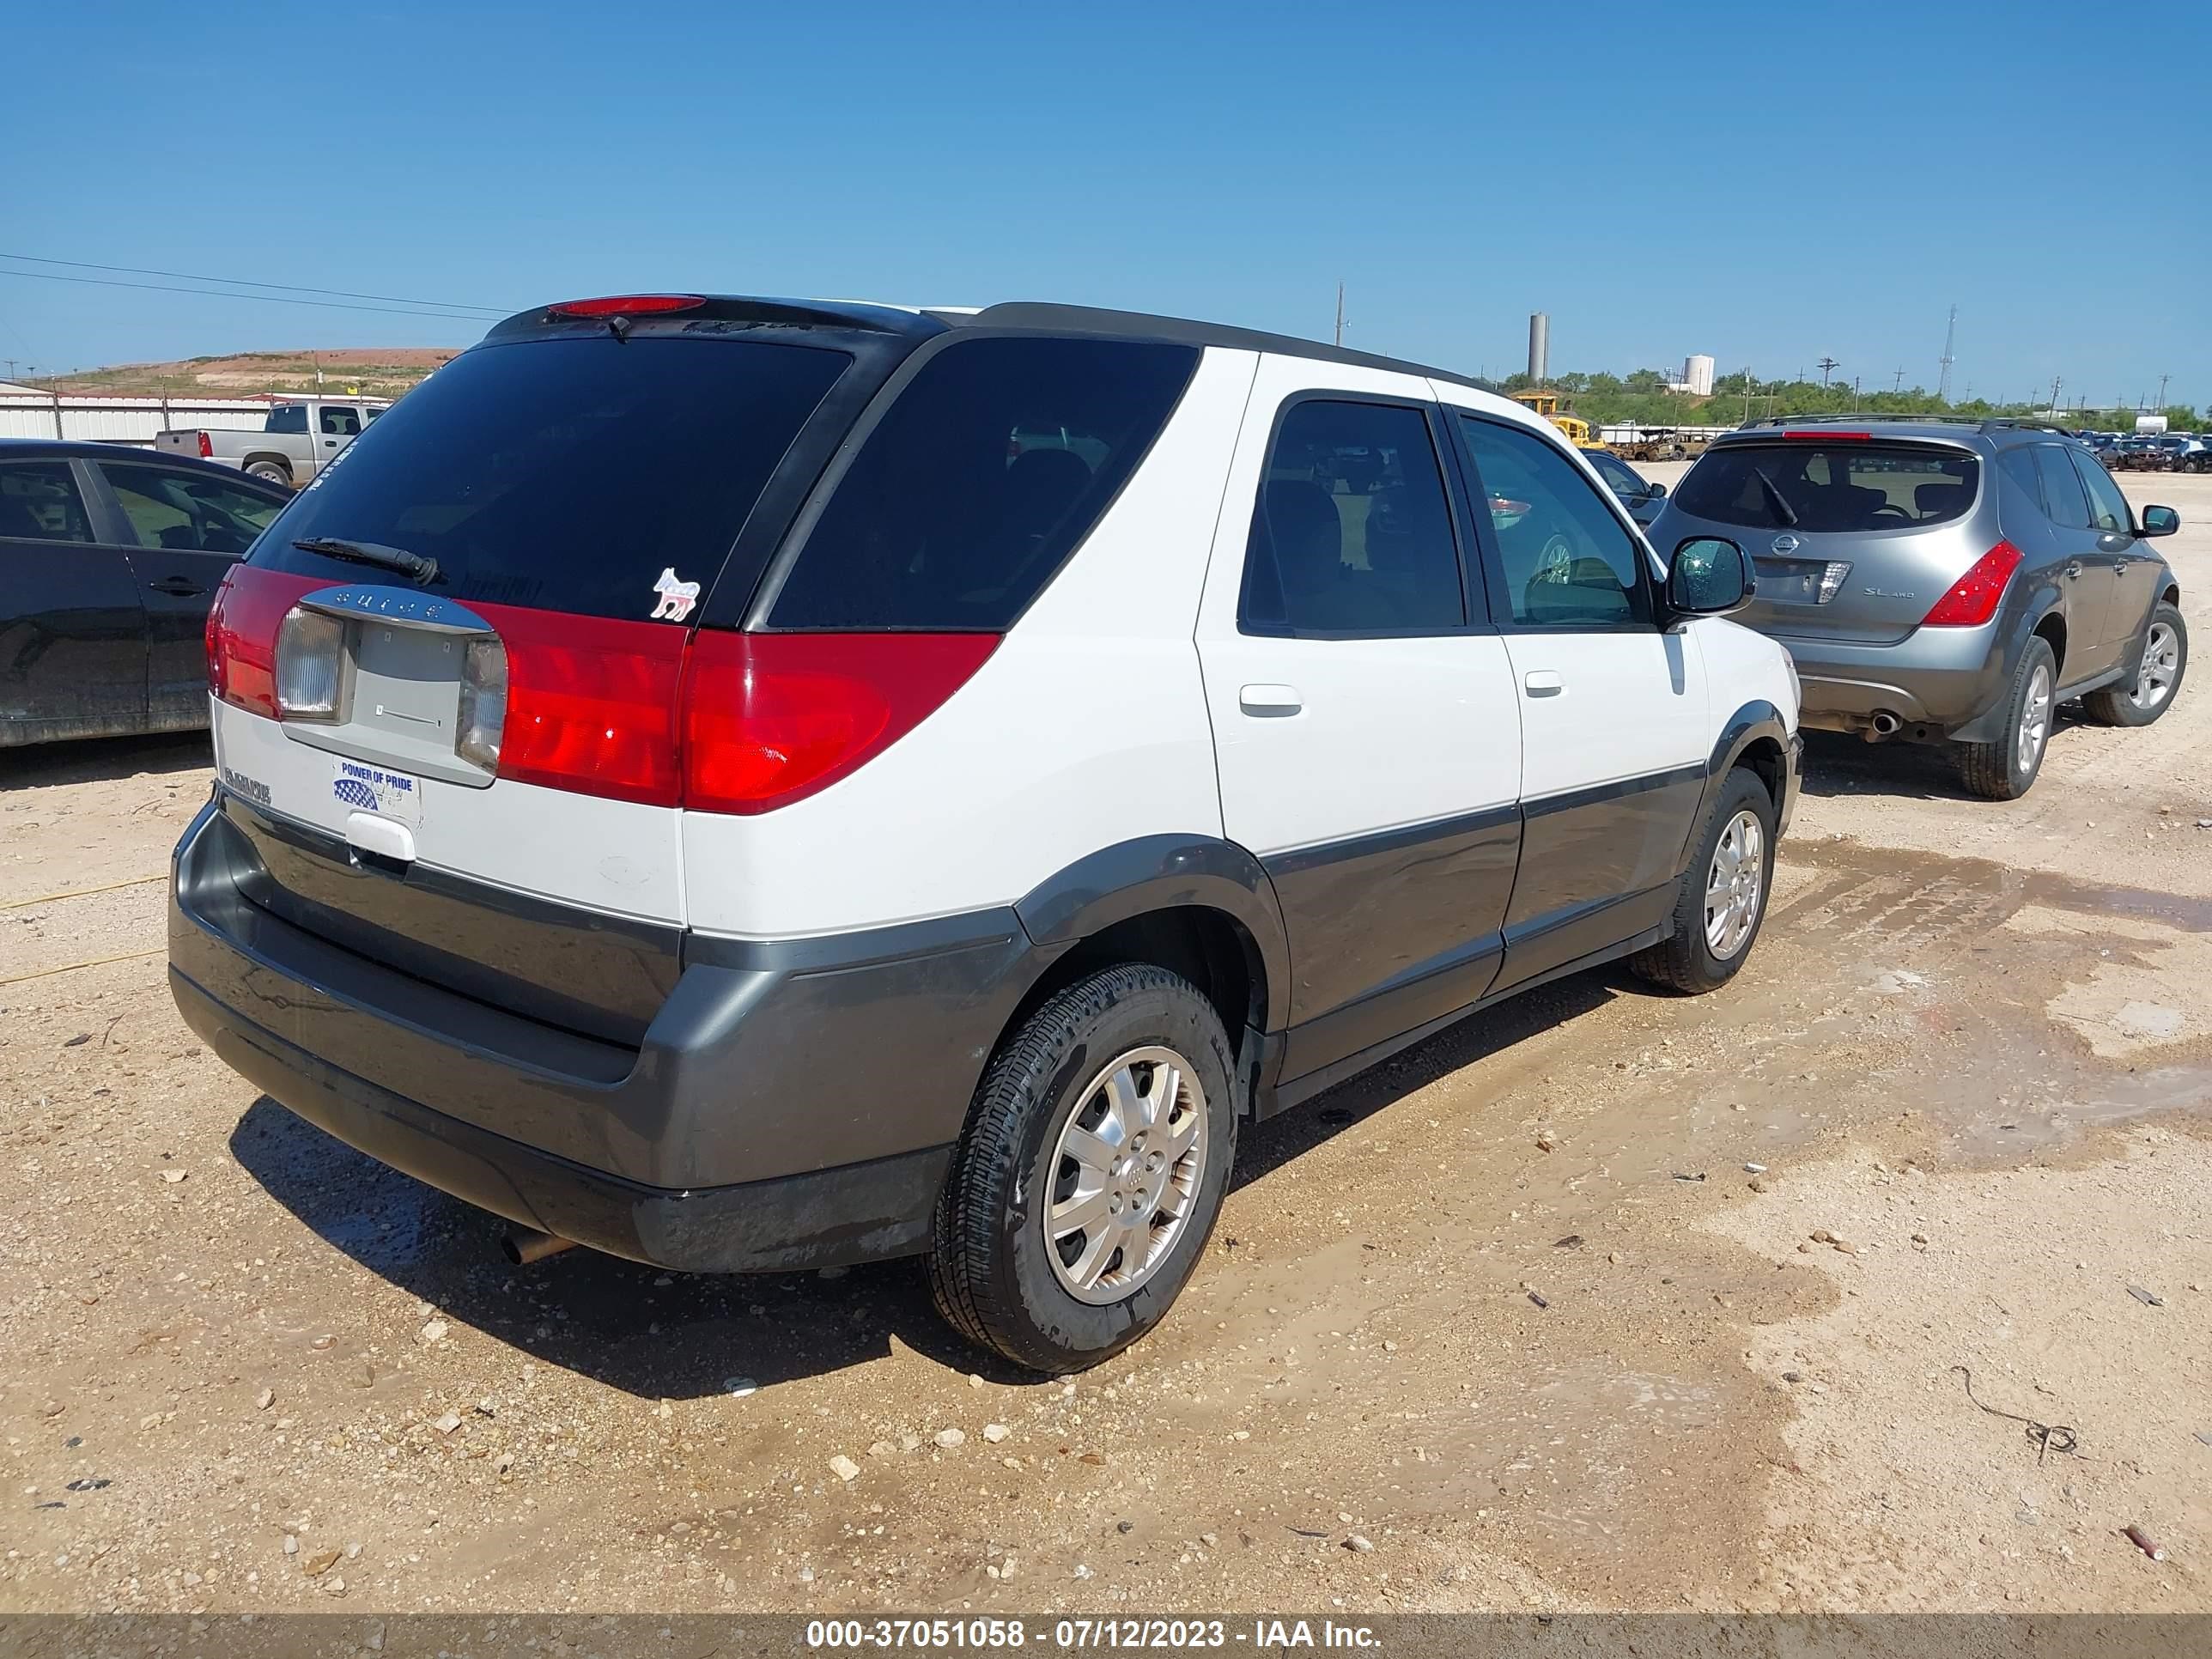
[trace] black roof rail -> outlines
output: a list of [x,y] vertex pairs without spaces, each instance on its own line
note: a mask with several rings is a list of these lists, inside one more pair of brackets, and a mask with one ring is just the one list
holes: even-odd
[[1745,424],[1744,429],[1753,427],[1792,427],[1850,422],[1947,423],[1978,426],[1985,423],[1982,418],[1953,415],[1917,415],[1877,411],[1849,411],[1831,414],[1778,415],[1759,417]]
[[1788,416],[1779,415],[1759,417],[1736,429],[1747,430],[1755,428],[1798,428],[1842,423],[1859,424],[1881,423],[1904,425],[1954,425],[1970,427],[1983,434],[2001,430],[2045,430],[2070,435],[2070,429],[2044,419],[2033,417],[1988,417],[1948,414],[1914,414],[1888,411],[1851,411],[1838,413]]

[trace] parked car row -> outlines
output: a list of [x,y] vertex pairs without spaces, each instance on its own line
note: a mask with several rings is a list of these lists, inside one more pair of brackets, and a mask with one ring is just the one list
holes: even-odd
[[2110,471],[2212,471],[2212,453],[2209,453],[2205,441],[2197,434],[2168,432],[2154,434],[2075,433]]
[[[2160,717],[2187,661],[2176,582],[2150,543],[2178,523],[2166,507],[2136,515],[2080,444],[2008,423],[1787,422],[1717,441],[1670,495],[1471,380],[1401,361],[1180,319],[1036,304],[963,313],[663,294],[558,304],[514,316],[392,410],[299,495],[196,461],[0,449],[7,568],[179,550],[230,563],[204,629],[216,782],[174,855],[170,985],[186,1023],[253,1085],[346,1142],[507,1219],[518,1261],[580,1244],[677,1270],[813,1268],[919,1254],[945,1319],[979,1346],[1044,1372],[1095,1364],[1159,1322],[1201,1258],[1231,1176],[1240,1124],[1288,1108],[1506,995],[1609,961],[1682,993],[1724,985],[1755,945],[1798,789],[1802,724],[1959,744],[1969,787],[2002,798],[2032,784],[2063,697],[2122,726]],[[9,633],[0,684],[28,684],[53,629]]]

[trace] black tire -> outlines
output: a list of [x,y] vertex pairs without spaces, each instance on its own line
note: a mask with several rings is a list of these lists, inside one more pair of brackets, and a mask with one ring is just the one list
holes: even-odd
[[2155,605],[2144,627],[2144,641],[2136,654],[2139,663],[2154,629],[2162,625],[2170,629],[2178,654],[2172,678],[2162,698],[2145,708],[2133,700],[2134,685],[2118,685],[2088,694],[2082,701],[2087,716],[2100,725],[2119,727],[2142,727],[2155,722],[2172,706],[2179,695],[2188,663],[2188,635],[2185,623],[2178,608],[2163,599]]
[[[1993,742],[1958,744],[1957,760],[1963,783],[1969,792],[1988,800],[2014,800],[2024,795],[2033,785],[2045,756],[2056,706],[2057,663],[2050,645],[2040,637],[2031,637],[2016,665],[2006,705],[2005,736]],[[2053,694],[2045,711],[2045,735],[2027,763],[2021,762],[2021,727],[2029,713],[2029,693],[2039,670]]]
[[[938,1204],[928,1270],[936,1305],[948,1322],[966,1339],[1033,1371],[1061,1375],[1096,1365],[1144,1335],[1164,1317],[1205,1250],[1227,1188],[1237,1135],[1236,1069],[1221,1019],[1196,988],[1175,973],[1148,964],[1128,964],[1096,972],[1049,998],[1003,1042],[984,1073]],[[1147,1278],[1121,1300],[1094,1304],[1070,1293],[1048,1260],[1042,1212],[1059,1176],[1054,1157],[1064,1122],[1085,1103],[1106,1062],[1135,1048],[1167,1048],[1186,1061],[1204,1096],[1202,1161],[1179,1234]]]
[[[1669,938],[1632,956],[1628,965],[1637,975],[1654,984],[1687,994],[1704,994],[1723,985],[1738,972],[1756,943],[1771,896],[1775,848],[1776,805],[1764,781],[1747,769],[1737,768],[1725,780],[1698,837],[1692,858],[1680,879]],[[1726,956],[1716,955],[1707,934],[1706,899],[1708,883],[1724,836],[1746,811],[1755,817],[1760,830],[1756,908],[1747,935]]]
[[244,470],[248,475],[285,488],[291,487],[292,480],[289,471],[279,464],[267,461],[257,461],[248,465]]

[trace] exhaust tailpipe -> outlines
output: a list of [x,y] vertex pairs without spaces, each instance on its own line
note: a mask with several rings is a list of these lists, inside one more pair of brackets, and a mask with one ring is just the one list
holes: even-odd
[[506,1233],[501,1241],[502,1251],[512,1263],[518,1266],[532,1265],[574,1248],[574,1241],[527,1229],[517,1229]]
[[1903,723],[1899,716],[1887,710],[1875,712],[1871,717],[1871,726],[1876,735],[1886,738],[1894,735],[1900,730]]

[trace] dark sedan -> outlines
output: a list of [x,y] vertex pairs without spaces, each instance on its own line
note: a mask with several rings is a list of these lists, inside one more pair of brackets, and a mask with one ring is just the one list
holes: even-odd
[[1581,452],[1638,523],[1648,526],[1656,516],[1667,494],[1665,485],[1644,479],[1631,465],[1609,451],[1584,449]]
[[208,722],[203,630],[215,593],[228,568],[290,498],[290,492],[229,469],[107,443],[0,440],[0,748],[54,739],[192,729]]

